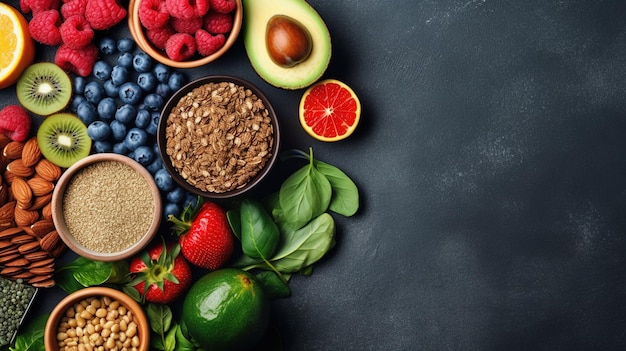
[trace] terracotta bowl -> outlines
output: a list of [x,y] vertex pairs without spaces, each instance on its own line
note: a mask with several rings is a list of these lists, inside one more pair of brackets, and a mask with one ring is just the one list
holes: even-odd
[[[150,335],[150,330],[147,318],[140,305],[129,296],[122,292],[111,288],[103,287],[89,287],[77,291],[67,296],[58,303],[52,311],[46,323],[44,334],[44,343],[46,351],[58,351],[59,349],[57,338],[59,326],[69,309],[82,301],[91,298],[95,298],[101,301],[105,298],[110,298],[111,301],[116,301],[128,311],[132,312],[133,320],[137,326],[136,333],[139,342],[138,351],[146,351],[149,349]],[[102,308],[113,310],[113,308],[103,306]],[[108,317],[104,317],[106,321]]]
[[129,0],[128,10],[128,24],[131,35],[139,47],[151,57],[160,62],[171,67],[180,68],[193,68],[202,66],[216,60],[229,50],[236,41],[242,26],[243,14],[242,0],[236,0],[237,5],[234,11],[233,25],[231,31],[228,35],[224,44],[218,51],[208,56],[200,57],[198,54],[191,59],[186,61],[177,61],[170,59],[164,51],[153,46],[146,37],[145,30],[140,22],[138,13],[139,11],[140,0]]
[[[176,183],[188,191],[195,194],[206,198],[215,199],[224,199],[239,196],[247,192],[263,181],[270,172],[276,162],[279,153],[280,143],[280,133],[278,119],[274,110],[270,102],[261,90],[246,80],[237,77],[224,75],[219,75],[215,76],[208,76],[194,80],[175,92],[165,105],[162,111],[157,132],[157,141],[160,152],[162,156],[164,166]],[[173,165],[171,157],[167,153],[167,142],[166,131],[168,119],[180,100],[195,89],[210,83],[221,83],[223,82],[232,83],[243,88],[248,89],[262,101],[264,106],[268,113],[273,132],[273,144],[270,151],[270,155],[263,168],[258,171],[245,185],[229,191],[219,192],[202,190],[188,182]],[[206,176],[207,180],[210,181],[212,177]],[[209,143],[208,147],[212,147]]]
[[[157,233],[162,218],[162,203],[159,190],[152,176],[141,164],[126,156],[112,153],[101,153],[91,155],[79,161],[66,170],[58,181],[52,196],[52,217],[60,237],[70,249],[79,255],[93,260],[106,261],[115,261],[129,258],[147,246]],[[108,163],[120,165],[126,165],[139,174],[124,171],[109,177],[99,177],[88,183],[84,179],[81,186],[70,186],[84,170],[99,163]],[[139,223],[143,224],[136,231],[129,225]],[[73,232],[67,227],[79,221]],[[121,174],[129,175],[128,180],[120,180]],[[119,239],[125,240],[130,238],[129,242],[121,244]],[[140,193],[144,195],[145,199],[138,198]],[[155,206],[149,207],[150,199]],[[65,213],[74,217],[67,219]],[[128,184],[137,185],[136,189]],[[102,251],[98,248],[107,246]],[[101,208],[107,204],[107,209]],[[122,166],[121,170],[128,170]],[[132,203],[136,204],[133,209]]]

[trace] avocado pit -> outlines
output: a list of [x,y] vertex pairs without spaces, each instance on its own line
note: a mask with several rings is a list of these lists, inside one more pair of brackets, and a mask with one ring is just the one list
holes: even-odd
[[306,60],[312,52],[312,42],[311,35],[307,29],[297,20],[288,16],[282,15],[273,15],[267,23],[266,32],[266,47],[271,60],[276,64],[282,67],[292,67]]

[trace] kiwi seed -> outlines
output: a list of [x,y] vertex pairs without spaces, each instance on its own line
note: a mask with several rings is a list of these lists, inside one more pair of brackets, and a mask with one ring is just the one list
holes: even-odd
[[59,111],[67,106],[72,96],[72,86],[70,78],[66,72],[54,63],[48,62],[41,62],[30,65],[23,73],[17,82],[16,89],[18,99],[23,106],[31,112],[42,116],[46,116]]
[[89,155],[92,142],[87,133],[87,128],[81,120],[75,115],[68,113],[59,113],[46,117],[43,121],[40,126],[37,133],[37,140],[43,156],[50,161],[62,168],[67,168],[79,160]]

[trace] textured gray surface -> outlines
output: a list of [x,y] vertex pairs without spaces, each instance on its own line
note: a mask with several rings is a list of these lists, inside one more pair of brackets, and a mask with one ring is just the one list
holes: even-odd
[[[312,148],[319,158],[340,167],[356,181],[362,193],[362,209],[354,218],[338,218],[338,245],[309,278],[295,277],[292,282],[293,297],[274,303],[274,318],[288,350],[555,350],[620,349],[626,346],[625,258],[626,163],[622,155],[625,148],[626,78],[626,1],[405,0],[401,1],[359,0],[310,0],[329,25],[333,42],[333,57],[326,76],[345,81],[355,89],[363,104],[362,122],[355,134],[344,142],[329,144],[317,142],[306,135],[297,122],[297,105],[302,91],[283,91],[267,85],[252,71],[240,40],[224,59],[188,73],[191,77],[214,73],[233,74],[253,81],[272,99],[283,125],[285,147]],[[52,289],[42,309],[49,308],[61,294]],[[123,36],[127,29],[120,27],[113,35]],[[49,52],[39,51],[40,57],[51,57]]]

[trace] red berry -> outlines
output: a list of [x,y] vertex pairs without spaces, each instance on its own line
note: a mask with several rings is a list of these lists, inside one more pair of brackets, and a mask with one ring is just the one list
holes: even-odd
[[234,0],[209,0],[210,8],[214,11],[220,13],[228,13],[234,10],[236,6],[236,1]]
[[127,10],[116,1],[118,0],[88,0],[86,5],[85,16],[91,27],[96,30],[104,30],[109,29],[123,20],[127,14]]
[[214,53],[220,49],[224,45],[225,41],[225,35],[221,34],[214,35],[206,31],[201,29],[196,32],[195,37],[197,46],[197,50],[200,55],[204,56],[208,56]]
[[79,49],[91,43],[94,36],[94,32],[85,18],[80,15],[74,15],[65,20],[60,27],[60,31],[62,42],[72,49]]
[[75,15],[80,15],[84,17],[87,3],[88,0],[69,0],[62,5],[60,10],[62,15],[66,19]]
[[205,15],[209,10],[209,0],[165,0],[167,10],[168,10],[171,16],[176,17],[183,19],[188,19],[194,17],[201,17]]
[[166,26],[160,28],[152,29],[146,29],[146,36],[153,46],[159,49],[164,50],[167,42],[170,37],[176,33],[168,23]]
[[154,29],[162,27],[166,25],[170,19],[170,15],[167,11],[165,7],[165,0],[141,0],[139,9],[138,14],[139,19],[142,25],[147,29]]
[[175,61],[183,61],[193,56],[196,52],[196,42],[193,36],[187,33],[176,33],[167,40],[165,48],[166,53],[169,58]]
[[45,10],[47,11],[42,11],[33,16],[29,23],[29,31],[33,39],[41,44],[53,46],[57,45],[61,43],[61,35],[59,29],[61,25],[61,16],[57,10]]
[[27,13],[32,12],[33,16],[40,12],[49,10],[53,9],[58,10],[60,6],[60,0],[20,0],[20,7],[23,13]]
[[202,28],[203,24],[203,17],[193,17],[189,19],[182,19],[173,17],[171,21],[172,28],[177,32],[180,33],[194,34],[197,30]]
[[204,17],[204,27],[209,33],[216,34],[222,33],[225,34],[230,32],[232,28],[233,22],[233,17],[229,14],[220,13],[211,11],[206,15]]
[[98,55],[98,49],[93,42],[80,49],[74,49],[62,43],[57,50],[55,57],[55,64],[67,71],[75,73],[83,77],[86,77],[90,75]]
[[25,141],[29,134],[31,125],[31,119],[25,109],[20,105],[9,105],[0,110],[0,133],[5,134],[9,139],[20,142]]

